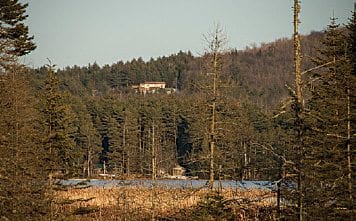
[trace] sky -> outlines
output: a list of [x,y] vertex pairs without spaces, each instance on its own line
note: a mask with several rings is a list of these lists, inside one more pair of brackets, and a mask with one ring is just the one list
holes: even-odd
[[[25,22],[29,27],[29,31],[37,45],[37,49],[28,55],[21,58],[22,62],[31,67],[38,67],[48,63],[47,57],[60,68],[76,65],[85,66],[95,62],[101,66],[115,63],[121,60],[125,62],[140,57],[145,60],[170,55],[181,51],[190,51],[195,55],[203,54],[206,45],[203,36],[213,29],[215,24],[220,24],[223,28],[228,40],[226,49],[243,49],[247,46],[274,41],[279,38],[291,37],[293,30],[293,0],[99,0],[20,0],[21,3],[29,3],[26,14],[30,15]],[[333,13],[340,24],[346,24],[354,7],[355,0],[301,0],[300,29],[301,34],[324,30],[329,23]]]

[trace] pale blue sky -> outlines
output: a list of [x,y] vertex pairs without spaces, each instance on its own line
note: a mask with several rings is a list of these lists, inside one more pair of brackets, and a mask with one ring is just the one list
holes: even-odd
[[[186,51],[190,50],[194,55],[204,52],[205,43],[202,36],[210,30],[216,22],[220,23],[224,28],[228,38],[228,48],[242,49],[254,43],[269,42],[281,37],[291,37],[293,28],[292,23],[292,0],[27,0],[20,0],[20,2],[29,2],[27,23],[38,47],[29,55],[20,60],[31,67],[37,67],[47,63],[47,58],[60,67],[78,65],[82,66],[96,61],[100,65],[111,64],[121,60],[125,61],[140,57],[147,61],[150,57],[166,56],[181,50]],[[313,30],[323,30],[329,22],[333,10],[340,23],[346,23],[351,14],[355,0],[301,0],[301,33],[305,34]]]

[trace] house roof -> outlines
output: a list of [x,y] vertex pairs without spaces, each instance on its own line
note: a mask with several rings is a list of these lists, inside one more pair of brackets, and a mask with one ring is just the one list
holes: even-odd
[[165,84],[165,82],[145,82],[142,84]]

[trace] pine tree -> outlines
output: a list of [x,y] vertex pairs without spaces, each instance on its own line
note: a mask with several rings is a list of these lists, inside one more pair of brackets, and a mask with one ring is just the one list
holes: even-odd
[[47,173],[42,167],[45,162],[45,158],[42,144],[40,138],[42,134],[38,112],[34,109],[35,98],[30,95],[32,92],[30,88],[28,79],[25,76],[25,69],[19,65],[13,65],[7,70],[5,75],[0,75],[0,169],[0,220],[45,220],[49,210],[47,192]]
[[91,177],[93,172],[94,166],[99,163],[99,155],[101,148],[100,136],[97,130],[94,125],[92,118],[89,113],[84,104],[80,101],[76,100],[75,104],[71,106],[76,113],[76,120],[75,125],[77,125],[77,131],[75,135],[75,140],[77,148],[81,148],[80,153],[80,163],[82,166],[83,172],[82,176]]
[[29,16],[25,15],[28,4],[23,4],[18,2],[18,0],[2,0],[0,3],[0,37],[1,53],[10,55],[21,56],[29,53],[35,49],[36,47],[33,41],[33,37],[29,36],[28,27],[22,22]]
[[161,134],[162,144],[162,152],[160,153],[162,160],[161,166],[163,170],[167,172],[172,170],[172,168],[178,165],[177,156],[177,147],[176,143],[177,139],[177,129],[179,112],[179,108],[177,102],[178,98],[173,95],[162,95],[161,117],[162,125],[161,131],[162,135]]
[[185,142],[180,144],[186,148],[184,148],[185,152],[181,152],[180,156],[185,158],[183,164],[187,169],[188,174],[192,176],[199,176],[199,178],[205,179],[209,178],[209,132],[209,121],[210,113],[211,109],[207,106],[208,100],[206,94],[198,93],[184,98],[185,101],[183,105],[186,105],[190,107],[189,109],[182,108],[180,119],[180,124],[179,129],[180,135],[184,135],[184,140],[179,139],[181,143],[183,140]]
[[74,135],[77,130],[74,125],[74,118],[75,116],[69,105],[64,102],[64,94],[59,89],[59,81],[53,70],[53,67],[48,67],[48,71],[44,89],[42,93],[42,104],[40,108],[45,128],[44,129],[46,136],[43,140],[48,156],[48,164],[45,166],[49,174],[53,174],[59,172],[66,176],[73,176],[77,171],[78,150],[75,145],[74,139]]
[[138,116],[139,118],[137,107],[138,109],[137,103],[135,98],[126,98],[125,105],[123,111],[123,120],[121,129],[122,133],[122,144],[124,152],[124,172],[126,176],[130,176],[132,172],[133,173],[139,173],[140,158],[139,137],[139,131]]
[[109,165],[117,171],[121,176],[125,175],[126,176],[130,175],[131,170],[137,170],[137,167],[132,169],[131,165],[137,165],[138,163],[136,154],[138,154],[137,150],[139,145],[138,138],[138,125],[137,120],[138,116],[136,112],[135,101],[128,98],[122,100],[120,99],[114,99],[109,102],[113,102],[111,112],[108,117],[108,122],[107,124],[108,132],[109,150],[108,155]]
[[305,200],[308,207],[309,217],[317,217],[325,214],[329,217],[343,217],[342,213],[340,209],[348,206],[347,167],[348,143],[347,138],[349,87],[351,80],[351,68],[347,50],[347,43],[343,32],[336,23],[336,19],[333,17],[326,31],[326,36],[319,51],[319,56],[315,59],[315,63],[320,66],[331,61],[332,63],[322,70],[313,74],[311,84],[311,96],[308,103],[309,109],[307,109],[309,117],[309,121],[311,132],[306,141],[310,147],[306,153],[308,157],[306,161],[308,168],[306,172],[306,179],[309,185],[305,190],[309,193]]
[[353,170],[352,165],[354,162],[352,159],[352,147],[351,149],[352,141],[352,137],[351,139],[352,134],[355,134],[355,129],[351,126],[352,122],[355,122],[354,112],[353,112],[356,108],[356,104],[355,100],[356,88],[352,86],[356,84],[356,4],[355,2],[353,14],[347,26],[348,34],[346,39],[348,44],[348,56],[350,64],[351,72],[349,79],[346,83],[347,87],[346,89],[347,97],[347,145],[347,163],[348,195],[349,209],[351,210],[353,206],[353,181],[352,176]]
[[124,167],[122,159],[123,153],[121,132],[119,122],[114,118],[109,116],[108,121],[108,139],[109,146],[108,159],[108,163],[109,167],[113,170],[115,174],[123,174]]
[[45,220],[49,210],[46,180],[47,179],[46,172],[41,168],[45,161],[45,157],[43,154],[42,144],[39,138],[42,135],[39,120],[38,113],[34,107],[35,99],[30,95],[32,92],[29,85],[29,79],[25,77],[27,73],[25,68],[16,62],[18,56],[24,55],[35,49],[35,45],[32,41],[33,37],[28,37],[28,28],[22,23],[27,17],[25,14],[27,4],[22,4],[15,0],[5,0],[0,2],[0,111],[0,198],[0,219],[3,220]]

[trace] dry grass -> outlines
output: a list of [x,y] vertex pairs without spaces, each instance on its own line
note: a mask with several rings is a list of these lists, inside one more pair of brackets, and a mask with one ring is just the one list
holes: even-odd
[[[198,205],[210,191],[206,189],[177,189],[159,188],[153,189],[149,188],[129,187],[101,188],[95,187],[83,189],[71,189],[64,191],[57,191],[55,194],[56,201],[61,202],[57,204],[57,213],[62,214],[77,214],[81,213],[86,215],[81,215],[71,216],[76,220],[130,220],[147,219],[153,214],[157,217],[169,217],[183,210],[188,210]],[[273,206],[275,195],[270,191],[252,189],[254,190],[224,189],[220,192],[224,199],[232,200],[240,205],[251,205],[261,207]]]

